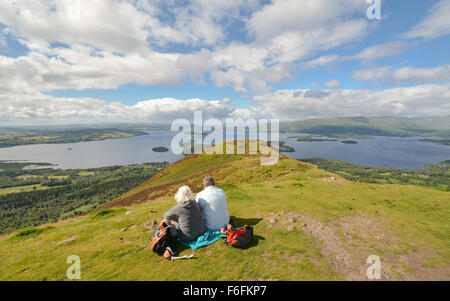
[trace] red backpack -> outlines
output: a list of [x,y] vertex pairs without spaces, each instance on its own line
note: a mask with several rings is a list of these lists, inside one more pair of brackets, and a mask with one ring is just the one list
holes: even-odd
[[234,247],[242,247],[247,245],[252,241],[253,235],[253,228],[247,225],[243,227],[237,228],[232,228],[232,224],[228,224],[227,227],[223,227],[220,232],[228,237],[226,237],[226,241],[225,243],[230,245]]

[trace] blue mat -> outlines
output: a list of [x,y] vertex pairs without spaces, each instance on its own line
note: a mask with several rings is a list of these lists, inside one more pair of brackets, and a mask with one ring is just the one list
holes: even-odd
[[210,230],[208,230],[208,231],[198,237],[196,240],[188,242],[181,242],[185,245],[189,247],[194,251],[204,246],[210,245],[218,240],[223,237],[226,237],[226,235],[221,234],[219,230],[214,231]]

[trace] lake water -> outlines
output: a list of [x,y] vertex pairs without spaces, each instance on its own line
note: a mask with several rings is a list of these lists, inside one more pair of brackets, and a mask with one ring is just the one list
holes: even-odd
[[348,139],[343,140],[353,140],[358,142],[358,144],[344,144],[339,141],[335,142],[300,142],[293,138],[286,138],[297,134],[280,134],[280,140],[285,141],[287,146],[291,146],[295,149],[295,153],[284,153],[292,158],[311,158],[318,157],[326,159],[337,159],[357,164],[384,167],[404,169],[422,169],[424,165],[450,160],[450,147],[426,142],[418,141],[424,137],[410,137],[406,138],[388,137],[374,137],[370,140]]
[[[165,146],[170,149],[171,139],[177,132],[165,131],[152,131],[147,135],[121,139],[63,144],[49,144],[29,145],[6,148],[0,148],[0,160],[16,160],[34,162],[42,162],[54,164],[54,168],[68,169],[105,167],[104,166],[137,164],[149,162],[174,162],[183,157],[183,155],[176,155],[169,151],[164,153],[153,152],[152,148],[156,146]],[[287,146],[293,147],[296,151],[285,155],[295,158],[306,158],[319,157],[327,159],[338,159],[353,163],[366,165],[406,169],[421,169],[426,164],[434,163],[450,159],[450,147],[418,141],[422,138],[409,138],[375,137],[371,140],[357,140],[359,144],[344,144],[340,142],[299,142],[288,136],[298,136],[299,134],[290,134],[284,133],[280,135],[280,141],[285,141]]]

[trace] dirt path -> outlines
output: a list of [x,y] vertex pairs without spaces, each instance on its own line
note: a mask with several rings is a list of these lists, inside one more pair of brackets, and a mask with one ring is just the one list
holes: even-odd
[[[265,219],[268,224],[287,229],[288,231],[299,230],[319,240],[318,246],[332,268],[340,274],[344,276],[345,280],[368,280],[366,273],[369,266],[366,261],[370,255],[379,255],[381,262],[381,280],[450,280],[450,268],[441,266],[427,267],[422,263],[438,257],[435,253],[418,248],[413,251],[402,254],[395,254],[389,251],[389,247],[399,245],[403,242],[392,234],[390,230],[377,221],[361,214],[343,217],[334,223],[324,223],[306,215],[295,212],[273,212]],[[382,256],[374,251],[382,249],[385,254]]]

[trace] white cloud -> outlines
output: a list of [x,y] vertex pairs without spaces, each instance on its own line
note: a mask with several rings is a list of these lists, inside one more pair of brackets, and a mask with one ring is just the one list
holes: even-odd
[[390,42],[382,44],[371,46],[363,50],[359,53],[352,56],[343,58],[343,60],[354,59],[369,60],[373,60],[377,58],[389,56],[393,56],[397,55],[401,53],[406,49],[407,43],[400,41]]
[[[332,27],[330,26],[340,23],[343,16],[349,16],[356,11],[363,13],[366,6],[362,1],[354,0],[305,0],[301,1],[293,0],[274,0],[266,5],[260,10],[254,13],[250,19],[247,25],[251,34],[255,36],[258,41],[267,41],[285,34],[286,33],[301,33],[305,34],[311,32],[312,34],[319,29]],[[364,14],[361,14],[361,18],[364,18]]]
[[327,82],[323,85],[328,88],[337,89],[342,88],[342,83],[337,80],[332,80]]
[[326,56],[321,56],[312,60],[306,62],[301,64],[301,66],[305,69],[317,69],[318,67],[322,67],[337,61],[341,58],[337,55],[324,55]]
[[392,67],[390,66],[383,66],[385,67],[371,68],[372,69],[359,70],[355,71],[352,77],[354,79],[358,81],[369,81],[388,78],[392,72]]
[[450,65],[443,65],[432,68],[424,68],[406,67],[395,69],[391,66],[387,66],[383,67],[356,71],[353,75],[353,79],[360,81],[364,81],[385,80],[389,83],[394,84],[402,84],[410,82],[415,83],[440,82],[442,83],[450,80]]
[[326,90],[322,91],[312,90],[282,90],[253,97],[257,105],[251,111],[262,116],[270,116],[284,120],[297,120],[316,117],[357,116],[388,116],[395,115],[412,117],[425,116],[441,116],[450,112],[450,84],[435,85],[431,84],[412,87],[390,89],[379,91],[365,89],[361,90]]
[[[71,10],[70,4],[77,1],[58,0],[48,1],[5,0],[0,2],[0,21],[31,50],[29,54],[16,60],[0,57],[0,63],[3,69],[1,91],[29,92],[48,91],[54,89],[110,89],[126,83],[137,83],[145,85],[164,84],[176,84],[188,76],[198,83],[203,83],[207,74],[220,87],[228,86],[243,92],[254,91],[263,92],[271,89],[270,85],[290,78],[297,62],[319,51],[331,49],[360,37],[367,32],[367,23],[362,12],[358,18],[353,15],[356,10],[365,8],[360,1],[328,0],[307,0],[300,2],[289,0],[276,0],[262,8],[260,0],[244,0],[222,1],[218,0],[166,1],[131,0],[127,1],[81,1],[79,18]],[[248,32],[248,42],[228,42],[229,27],[240,22]],[[195,47],[186,53],[160,50],[179,44]],[[54,42],[66,44],[68,48],[51,48]]]
[[74,47],[69,49],[63,48],[51,50],[56,57],[49,57],[38,52],[33,52],[26,56],[15,58],[0,56],[0,92],[5,91],[25,92],[48,91],[59,89],[76,89],[80,90],[92,88],[99,89],[114,89],[120,85],[133,82],[144,85],[165,84],[178,84],[181,79],[189,74],[189,70],[193,70],[192,75],[200,75],[205,66],[194,60],[190,60],[190,65],[184,64],[182,55],[149,52],[145,55],[136,53],[122,56],[107,52],[99,51],[92,57],[92,49],[84,47]]
[[441,0],[433,5],[429,11],[427,17],[419,23],[411,30],[405,34],[405,37],[410,38],[422,38],[431,39],[436,38],[450,34],[450,1],[446,0]]
[[437,82],[444,82],[450,80],[450,65],[443,65],[433,68],[422,68],[406,67],[395,70],[393,74],[393,79],[400,81],[411,81],[416,83]]
[[9,26],[15,34],[24,38],[29,42],[29,46],[39,49],[46,49],[51,42],[58,42],[70,44],[87,44],[97,48],[109,51],[126,52],[145,48],[148,33],[145,29],[146,24],[151,22],[148,16],[140,12],[130,3],[122,1],[80,1],[81,5],[80,15],[71,7],[77,1],[56,0],[50,1],[40,0],[36,1],[16,0],[2,0],[0,4],[0,22]]
[[[269,85],[291,77],[291,73],[298,61],[309,57],[317,52],[331,49],[360,37],[367,32],[367,21],[364,16],[364,3],[356,0],[349,1],[339,0],[306,0],[301,2],[293,0],[275,0],[265,6],[251,15],[247,23],[247,27],[250,37],[255,39],[250,44],[231,45],[227,48],[215,51],[216,59],[222,59],[232,66],[225,70],[216,70],[212,72],[212,77],[219,87],[228,86],[244,92],[250,90],[261,92],[270,89]],[[320,60],[307,63],[302,67],[310,68],[337,59],[337,57],[325,57]],[[360,17],[355,17],[354,13],[358,10],[362,11]]]
[[[80,18],[69,14],[68,0],[2,0],[0,4],[0,23],[7,25],[3,31],[16,37],[31,50],[28,54],[17,58],[0,56],[0,119],[5,122],[12,120],[42,120],[76,122],[88,121],[167,120],[190,114],[196,108],[216,117],[233,116],[301,116],[302,110],[314,116],[328,114],[357,115],[388,112],[413,114],[417,111],[411,107],[414,102],[423,101],[416,107],[423,108],[426,97],[434,97],[422,114],[436,114],[438,108],[447,108],[439,101],[444,99],[448,102],[448,85],[421,86],[399,90],[372,91],[368,90],[310,91],[303,90],[270,92],[273,84],[292,78],[293,71],[319,68],[350,57],[324,54],[324,52],[357,40],[366,34],[369,28],[365,13],[368,4],[360,0],[274,0],[263,6],[259,0],[157,0],[153,1],[141,0],[81,1]],[[168,98],[144,101],[132,106],[89,98],[55,98],[41,93],[58,89],[114,89],[129,82],[144,85],[176,85],[188,77],[199,84],[210,78],[217,87],[231,87],[242,93],[256,92],[268,98],[254,97],[258,105],[249,108],[232,110],[230,100],[207,101],[195,98],[185,101]],[[420,83],[438,81],[444,83],[449,79],[449,64],[434,68],[420,68],[408,67],[396,69],[392,66],[356,71],[353,78],[360,81],[383,80]],[[412,37],[422,36],[431,37],[441,35],[433,31],[446,32],[446,24],[438,8],[446,12],[447,4],[443,0],[430,11],[430,16],[408,34]],[[369,47],[352,57],[366,61],[401,53],[407,44],[403,42],[391,42]],[[342,88],[342,84],[336,80],[324,84],[329,88]],[[235,29],[243,36],[240,42],[234,40]],[[67,47],[52,47],[54,42],[64,43]]]
[[364,115],[368,116],[387,115],[395,115],[412,117],[423,116],[439,116],[450,113],[450,84],[431,84],[413,87],[389,89],[380,91],[366,90],[281,90],[260,95],[253,98],[254,105],[248,108],[233,108],[233,101],[226,99],[209,101],[201,99],[194,99],[182,100],[171,98],[154,99],[139,102],[135,105],[125,105],[119,102],[107,102],[103,100],[91,98],[60,98],[39,94],[16,94],[12,93],[0,95],[0,118],[2,125],[35,123],[44,124],[58,123],[133,122],[166,122],[179,118],[186,118],[191,119],[194,111],[199,110],[203,112],[205,118],[216,118],[223,119],[228,117],[255,118],[278,118],[282,120],[297,120],[305,118]]
[[93,0],[89,1],[77,0],[37,0],[33,1],[23,0],[3,0],[0,4],[0,22],[11,27],[15,33],[27,39],[29,43],[41,49],[47,46],[52,42],[60,42],[68,44],[86,44],[99,49],[124,53],[147,48],[148,44],[163,46],[172,43],[196,46],[213,46],[225,39],[226,35],[223,24],[231,20],[238,20],[242,18],[241,14],[252,12],[259,7],[259,0],[235,0],[229,1],[207,0],[193,0],[189,2],[172,0],[168,1],[158,0],[154,1],[140,0]]
[[135,105],[129,106],[116,102],[109,103],[100,99],[88,98],[58,98],[46,95],[38,94],[33,95],[27,94],[10,94],[6,95],[0,95],[0,119],[4,125],[17,124],[23,124],[30,121],[42,123],[53,123],[114,122],[118,121],[137,122],[169,122],[178,118],[183,118],[192,119],[194,111],[202,111],[205,118],[225,118],[232,112],[232,108],[227,105],[226,102],[219,100],[210,101],[199,99],[180,100],[172,98],[153,99],[139,102]]
[[258,9],[260,6],[259,0],[232,0],[228,1],[214,0],[172,1],[163,0],[153,1],[137,0],[138,7],[142,9],[154,17],[154,23],[148,28],[151,32],[151,41],[160,46],[164,46],[171,43],[199,46],[215,46],[224,42],[227,36],[227,25],[237,20],[243,21],[245,15]]

